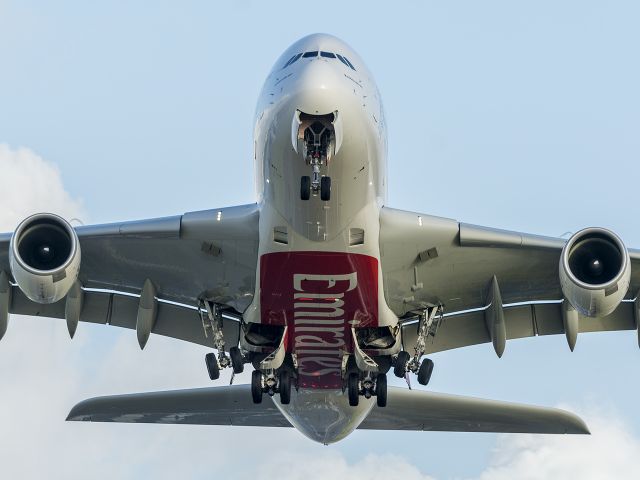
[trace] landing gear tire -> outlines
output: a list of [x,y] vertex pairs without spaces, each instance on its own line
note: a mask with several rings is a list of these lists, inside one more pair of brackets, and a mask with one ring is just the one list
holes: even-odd
[[262,401],[263,392],[262,379],[262,374],[259,370],[255,370],[252,372],[251,385],[251,390],[253,402],[255,404],[260,404]]
[[326,176],[321,178],[320,191],[321,189],[321,200],[324,201],[329,201],[331,196],[331,178]]
[[377,374],[376,383],[376,398],[378,407],[385,407],[387,404],[387,379],[386,374]]
[[426,386],[429,382],[433,371],[434,366],[434,362],[429,358],[423,360],[419,368],[417,376],[418,382],[422,385]]
[[279,382],[280,400],[281,404],[286,405],[290,404],[291,394],[291,374],[287,371],[282,371],[279,376]]
[[311,180],[309,176],[302,176],[301,179],[301,190],[300,194],[301,196],[301,200],[308,200],[310,199],[311,191]]
[[229,354],[231,361],[231,363],[234,374],[239,374],[243,372],[244,368],[244,359],[242,353],[238,347],[231,347],[229,350]]
[[209,377],[212,381],[217,380],[220,376],[220,370],[218,362],[215,353],[209,353],[205,355],[205,361]]
[[359,405],[359,373],[351,373],[348,378],[348,389],[349,405],[354,407]]
[[395,362],[394,371],[394,375],[399,378],[404,378],[406,374],[406,368],[408,363],[410,359],[410,354],[405,351],[401,351],[398,355]]

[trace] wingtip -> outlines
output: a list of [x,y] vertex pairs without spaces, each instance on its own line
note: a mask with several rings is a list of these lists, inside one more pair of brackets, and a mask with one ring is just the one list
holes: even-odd
[[82,410],[83,406],[89,401],[87,400],[83,400],[74,405],[71,409],[65,420],[66,421],[90,421],[92,420],[91,416],[87,414],[83,414]]
[[566,434],[591,435],[591,433],[585,421],[580,417],[572,412],[564,410],[560,410],[566,419],[568,424],[566,430]]

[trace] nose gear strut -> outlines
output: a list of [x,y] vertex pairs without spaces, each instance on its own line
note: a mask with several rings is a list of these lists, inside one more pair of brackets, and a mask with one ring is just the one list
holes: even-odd
[[312,193],[315,197],[319,192],[322,201],[329,201],[331,196],[331,177],[321,174],[321,169],[328,166],[332,157],[336,150],[335,120],[336,114],[317,116],[308,115],[300,113],[298,118],[298,130],[297,141],[302,141],[302,155],[307,165],[311,166],[311,176],[301,176],[301,200],[309,200]]

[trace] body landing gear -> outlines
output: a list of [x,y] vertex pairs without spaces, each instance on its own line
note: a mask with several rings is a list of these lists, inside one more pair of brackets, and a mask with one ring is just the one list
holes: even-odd
[[262,402],[262,396],[265,393],[273,397],[277,392],[280,396],[280,403],[286,405],[290,403],[291,398],[292,380],[292,376],[290,371],[283,369],[277,376],[273,373],[265,374],[259,370],[252,371],[251,388],[253,403],[258,404]]
[[387,379],[385,373],[380,373],[373,377],[369,374],[362,380],[359,373],[354,372],[348,375],[347,385],[349,404],[354,407],[358,406],[360,395],[368,399],[375,395],[378,407],[385,407],[387,403]]

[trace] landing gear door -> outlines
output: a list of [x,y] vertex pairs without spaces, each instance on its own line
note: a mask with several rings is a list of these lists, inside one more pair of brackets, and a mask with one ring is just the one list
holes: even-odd
[[292,119],[291,134],[291,138],[292,146],[295,152],[298,153],[298,142],[300,127],[302,122],[300,118],[300,111],[296,110]]
[[334,131],[334,155],[337,155],[341,147],[343,139],[343,124],[341,116],[338,111],[334,111],[334,119],[332,123]]

